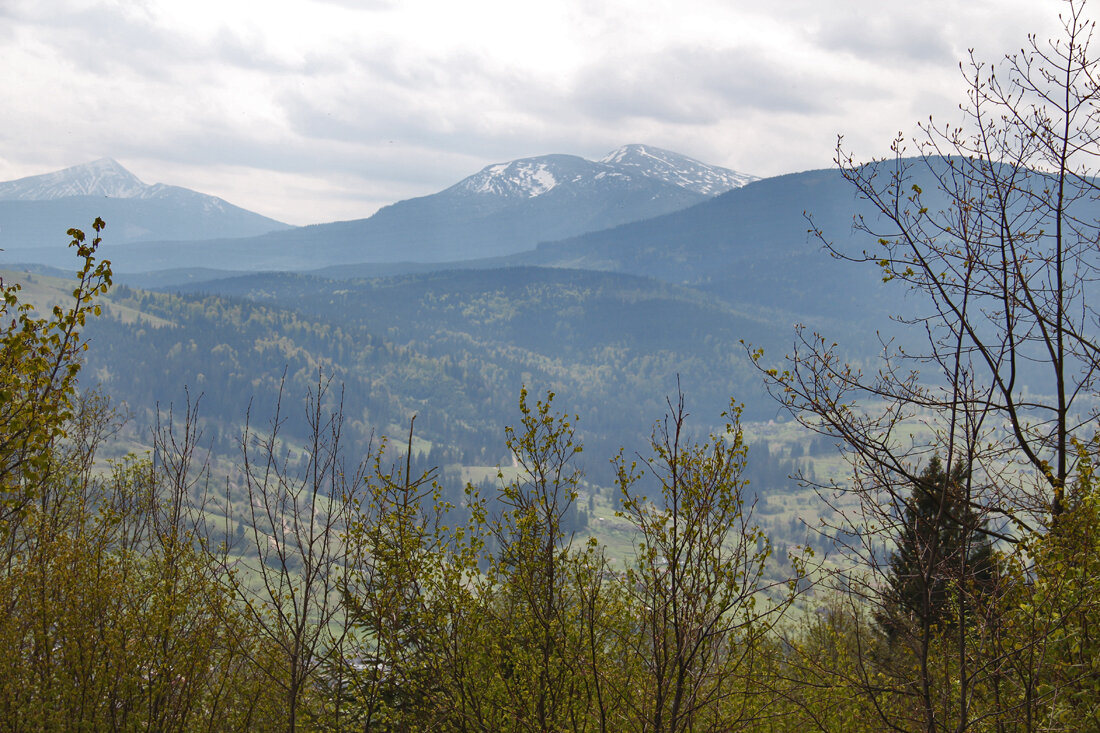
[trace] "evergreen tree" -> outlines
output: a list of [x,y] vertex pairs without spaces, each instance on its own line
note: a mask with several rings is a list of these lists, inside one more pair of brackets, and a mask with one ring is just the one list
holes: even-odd
[[993,570],[992,545],[979,519],[965,498],[965,488],[970,477],[964,462],[955,462],[948,473],[938,455],[932,458],[914,485],[906,501],[897,546],[890,558],[882,608],[875,617],[880,628],[892,641],[907,629],[929,626],[944,628],[953,624],[951,588],[964,583],[978,590],[989,585]]

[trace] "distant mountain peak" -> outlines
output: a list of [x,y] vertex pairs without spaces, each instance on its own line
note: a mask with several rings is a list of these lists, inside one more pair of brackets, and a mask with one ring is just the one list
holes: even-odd
[[147,196],[151,188],[112,158],[101,158],[94,161],[53,172],[0,183],[0,200],[20,200],[25,201],[50,200],[74,196],[104,196],[114,198],[141,198]]
[[[642,144],[627,144],[609,153],[599,160],[601,162],[615,164],[631,160],[637,157],[651,157],[662,158],[661,154],[667,155],[679,155],[674,153]],[[655,155],[651,150],[658,154]]]
[[533,198],[549,191],[560,183],[552,168],[546,161],[535,157],[487,166],[483,170],[466,180],[466,189],[474,193],[493,193],[505,195],[517,195],[529,198]]
[[62,173],[72,171],[77,171],[84,170],[109,174],[119,174],[131,177],[136,179],[137,178],[114,159],[110,157],[103,157],[85,164],[70,167],[61,171]]
[[[110,246],[151,241],[195,241],[257,236],[290,227],[277,221],[232,205],[222,199],[181,187],[159,183],[147,185],[111,157],[53,172],[0,183],[0,251],[7,262],[45,262],[68,267],[71,256],[64,247],[57,248],[58,234],[73,224],[86,224],[94,218],[101,217],[110,225],[107,238]],[[194,264],[193,256],[186,254],[188,266]],[[126,259],[113,257],[117,266]]]
[[551,154],[489,165],[455,185],[452,189],[470,194],[491,195],[513,199],[528,199],[540,196],[563,184],[594,177],[604,170],[603,166],[573,155]]
[[729,190],[743,186],[760,178],[722,167],[709,165],[684,155],[653,146],[641,144],[629,144],[621,147],[603,157],[599,162],[661,180],[704,195],[714,196]]
[[684,155],[652,146],[639,144],[628,144],[610,153],[598,161],[591,161],[574,155],[554,154],[519,159],[490,165],[455,185],[451,190],[476,195],[487,195],[516,200],[536,198],[564,184],[574,184],[604,180],[645,179],[671,185],[703,196],[714,196],[758,179],[726,168],[708,165]]

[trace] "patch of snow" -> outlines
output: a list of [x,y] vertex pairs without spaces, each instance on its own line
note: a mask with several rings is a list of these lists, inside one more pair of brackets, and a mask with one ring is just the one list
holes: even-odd
[[482,194],[493,194],[504,197],[531,198],[541,195],[558,185],[559,181],[545,161],[534,159],[526,159],[488,166],[478,173],[457,185],[467,192]]
[[606,155],[600,162],[664,181],[701,194],[712,196],[747,184],[759,178],[729,169],[705,164],[697,160],[670,151],[639,144],[630,144],[622,147]]
[[540,163],[538,167],[534,171],[529,173],[527,183],[528,197],[532,198],[545,193],[555,187],[558,182],[551,172],[549,171],[544,163]]

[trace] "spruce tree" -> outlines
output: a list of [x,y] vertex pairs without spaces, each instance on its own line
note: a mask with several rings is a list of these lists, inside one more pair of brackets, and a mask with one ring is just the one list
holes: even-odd
[[940,456],[934,456],[914,484],[906,501],[896,548],[890,557],[881,610],[875,615],[880,629],[892,640],[908,629],[921,628],[928,624],[942,629],[954,625],[951,590],[962,583],[979,591],[990,583],[993,571],[992,545],[974,511],[965,499],[965,488],[969,479],[967,467],[963,462],[955,462],[948,475]]

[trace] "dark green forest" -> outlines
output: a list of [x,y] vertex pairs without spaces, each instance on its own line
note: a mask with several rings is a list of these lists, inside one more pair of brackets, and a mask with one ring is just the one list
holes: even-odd
[[[866,329],[882,300],[847,289],[812,327],[784,320],[809,303],[738,303],[729,284],[699,290],[628,274],[546,267],[474,268],[366,279],[263,273],[198,285],[199,292],[162,293],[118,285],[99,247],[110,228],[69,229],[77,277],[66,282],[36,274],[0,282],[0,656],[0,731],[111,730],[1075,731],[1100,729],[1100,489],[1096,482],[1100,316],[1092,298],[1100,262],[1095,180],[1085,164],[1100,140],[1095,108],[1100,86],[1082,6],[1069,3],[1059,44],[1038,40],[997,67],[966,66],[968,126],[927,127],[879,160],[857,161],[838,145],[837,169],[862,206],[853,225],[864,249],[829,231],[838,214],[806,212],[810,243],[900,293],[895,333],[829,334],[826,328]],[[801,523],[783,510],[814,497]],[[783,277],[744,288],[755,299]]]

